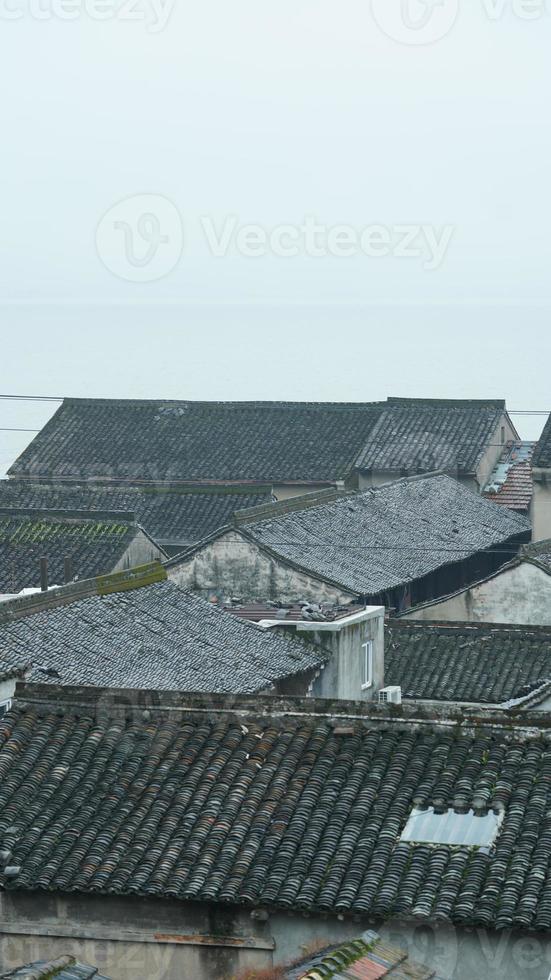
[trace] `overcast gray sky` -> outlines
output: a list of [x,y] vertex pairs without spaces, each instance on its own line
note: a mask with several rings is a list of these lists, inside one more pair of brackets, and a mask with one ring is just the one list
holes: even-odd
[[[372,400],[392,394],[461,397],[506,397],[511,409],[551,409],[547,378],[550,359],[550,194],[551,16],[546,6],[514,0],[384,0],[291,0],[269,5],[253,0],[178,0],[173,9],[163,0],[38,0],[0,0],[0,67],[3,77],[2,126],[1,393],[226,399],[267,398]],[[0,426],[39,427],[52,406],[0,403]],[[0,471],[21,450],[31,435],[0,432]],[[517,418],[523,436],[537,436],[543,420]],[[316,225],[315,249],[304,227]]]

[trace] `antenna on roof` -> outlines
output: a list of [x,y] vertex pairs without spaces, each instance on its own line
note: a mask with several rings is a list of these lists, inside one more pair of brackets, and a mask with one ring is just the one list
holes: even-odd
[[72,582],[74,577],[72,557],[69,554],[64,557],[64,584],[68,584]]
[[48,558],[44,556],[40,558],[40,587],[42,592],[48,592]]

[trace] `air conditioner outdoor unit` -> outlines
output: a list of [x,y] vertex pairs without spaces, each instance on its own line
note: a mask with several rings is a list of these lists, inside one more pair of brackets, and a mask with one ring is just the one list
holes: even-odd
[[380,690],[378,694],[379,703],[388,703],[401,704],[402,700],[402,691],[400,686],[390,686]]

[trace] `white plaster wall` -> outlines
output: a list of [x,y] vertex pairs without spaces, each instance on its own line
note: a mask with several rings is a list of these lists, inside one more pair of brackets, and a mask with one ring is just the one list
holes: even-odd
[[534,492],[531,507],[532,531],[532,541],[539,541],[551,538],[551,481],[536,478],[534,481]]
[[178,564],[167,568],[168,577],[181,587],[205,593],[220,592],[227,599],[234,597],[245,600],[264,598],[285,602],[291,602],[301,599],[318,602],[325,601],[343,603],[349,603],[354,597],[352,593],[348,593],[289,567],[261,551],[256,544],[242,537],[238,531],[229,531]]
[[135,536],[129,546],[112,571],[121,571],[154,561],[163,561],[166,557],[159,547],[145,534],[140,530]]
[[518,566],[505,570],[487,581],[473,586],[456,595],[422,608],[412,609],[401,618],[426,621],[434,620],[447,621],[483,622],[528,625],[551,625],[551,576],[529,562],[521,562]]
[[10,699],[12,699],[15,691],[16,682],[15,678],[6,681],[0,682],[0,704]]
[[[297,632],[304,639],[311,642],[313,637],[317,643],[332,650],[333,655],[314,682],[312,693],[314,697],[343,699],[348,700],[372,700],[377,698],[378,692],[384,685],[384,609],[380,615],[348,626],[339,631]],[[362,646],[368,639],[373,642],[373,683],[370,688],[362,689],[364,658],[365,654]]]

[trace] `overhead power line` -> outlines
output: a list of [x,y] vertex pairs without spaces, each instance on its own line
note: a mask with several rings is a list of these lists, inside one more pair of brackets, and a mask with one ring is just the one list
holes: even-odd
[[[0,400],[28,401],[49,402],[63,402],[67,396],[22,395],[6,394],[0,394]],[[528,415],[532,416],[541,415],[551,415],[551,409],[547,410],[519,410],[505,409],[511,415]],[[393,408],[402,409],[404,405],[390,405],[383,401],[379,403],[385,406],[386,411]],[[171,402],[175,400],[170,398],[155,398],[150,400],[162,402],[167,401]],[[119,400],[115,398],[110,399],[105,396],[100,396],[98,400]],[[93,401],[95,396],[85,396]],[[358,405],[363,404],[358,401]]]
[[0,399],[4,400],[27,401],[44,401],[48,402],[55,401],[64,401],[64,396],[59,397],[53,396],[38,396],[16,395],[1,394]]

